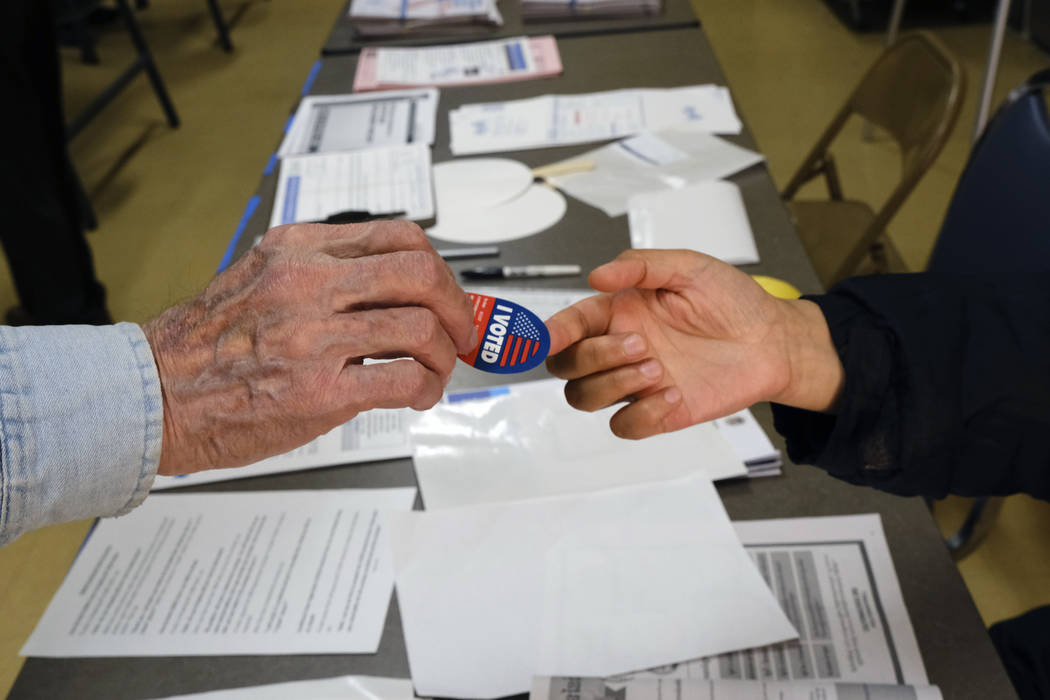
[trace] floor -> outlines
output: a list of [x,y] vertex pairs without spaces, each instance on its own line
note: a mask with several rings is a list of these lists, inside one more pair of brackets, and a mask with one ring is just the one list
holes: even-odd
[[[169,130],[145,80],[139,79],[72,144],[73,155],[102,223],[89,237],[100,276],[109,290],[111,311],[121,320],[142,321],[204,285],[212,275],[319,48],[344,0],[298,0],[288,3],[259,0],[224,0],[224,9],[236,20],[233,37],[237,50],[228,56],[219,49],[203,3],[154,1],[140,17],[184,123],[178,130]],[[750,124],[778,183],[782,185],[880,48],[881,36],[852,34],[817,0],[692,0],[732,84],[739,109]],[[985,621],[992,622],[1050,601],[1050,504],[1018,496],[1007,500],[989,541],[960,565]],[[5,694],[22,664],[17,652],[62,579],[86,531],[88,523],[72,523],[29,534],[0,551],[0,613],[5,632],[0,638],[0,694]],[[911,268],[922,268],[969,149],[975,102],[987,43],[988,26],[939,29],[936,33],[964,62],[971,82],[967,105],[950,144],[889,229],[894,242]],[[885,139],[863,140],[856,124],[842,138],[838,157],[847,193],[875,200],[890,188],[898,167],[895,151]],[[81,66],[75,52],[65,52],[67,108],[75,113],[128,58],[126,37],[119,31],[106,31],[100,40],[101,67]],[[1006,41],[997,97],[1048,62],[1045,54],[1012,34]],[[960,520],[967,503],[957,498],[938,506],[938,517],[948,527]],[[0,310],[17,303],[5,268],[0,271]]]

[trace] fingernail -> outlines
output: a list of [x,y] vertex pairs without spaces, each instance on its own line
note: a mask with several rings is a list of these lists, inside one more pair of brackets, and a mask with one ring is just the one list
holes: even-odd
[[635,356],[644,352],[646,345],[645,340],[638,334],[631,333],[623,342],[623,350],[627,356]]
[[666,402],[670,404],[676,404],[682,400],[682,391],[676,387],[671,387],[665,391],[664,396]]
[[640,371],[643,376],[649,379],[654,379],[660,376],[662,372],[662,368],[660,364],[657,360],[648,360],[639,367]]

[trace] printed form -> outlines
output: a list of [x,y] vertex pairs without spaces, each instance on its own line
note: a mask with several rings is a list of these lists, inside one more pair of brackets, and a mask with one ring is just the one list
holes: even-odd
[[393,586],[393,573],[383,518],[387,511],[410,511],[416,495],[415,488],[155,495],[127,516],[99,521],[21,653],[26,656],[68,657],[358,653],[374,653],[378,647]]
[[412,452],[409,430],[409,424],[412,418],[408,409],[387,410],[377,409],[358,414],[355,418],[295,450],[242,467],[229,469],[212,469],[180,476],[157,476],[152,487],[153,491],[323,467],[410,457]]
[[878,515],[865,515],[734,522],[738,536],[799,634],[801,639],[767,647],[728,653],[618,678],[622,680],[668,678],[711,680],[830,680],[859,683],[926,685],[928,680]]
[[377,95],[332,95],[303,97],[278,152],[278,156],[283,158],[294,155],[357,150],[414,143],[432,144],[434,140],[437,105],[439,101],[439,91],[432,88],[392,91]]
[[669,700],[793,700],[943,700],[938,687],[877,684],[845,683],[830,681],[703,681],[695,679],[665,679],[626,681],[571,677],[536,677],[533,684],[529,700]]
[[739,133],[742,127],[727,87],[712,85],[698,85],[667,89],[626,89],[575,95],[551,95],[506,102],[465,105],[449,113],[452,152],[456,155],[539,148],[613,139],[676,126],[711,133]]
[[430,153],[427,144],[416,143],[407,145],[348,152],[328,153],[288,157],[281,161],[280,174],[270,222],[271,227],[291,223],[322,220],[333,214],[350,210],[382,214],[404,211],[404,218],[411,220],[429,219],[435,216]]

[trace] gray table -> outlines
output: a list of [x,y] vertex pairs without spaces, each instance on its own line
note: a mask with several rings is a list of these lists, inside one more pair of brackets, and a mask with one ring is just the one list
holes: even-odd
[[322,57],[357,53],[367,46],[417,46],[496,39],[526,35],[537,36],[552,34],[559,38],[695,27],[699,24],[689,0],[664,0],[665,5],[661,13],[649,16],[553,21],[524,21],[521,13],[520,0],[502,0],[498,6],[505,22],[502,26],[489,29],[458,31],[450,28],[448,33],[426,35],[418,34],[400,37],[367,37],[356,34],[348,14],[350,1],[341,11],[329,36],[322,48]]
[[[788,464],[783,477],[719,484],[719,491],[733,520],[879,512],[929,675],[949,700],[983,700],[1015,697],[966,588],[922,500],[897,497],[837,481],[817,469]],[[220,688],[356,673],[408,677],[409,671],[395,600],[377,655],[362,655],[84,659],[28,659],[9,697],[13,698],[142,698]],[[643,85],[662,86],[725,80],[701,30],[679,30],[659,33],[573,39],[561,42],[568,72],[555,81],[444,91],[442,111],[466,102],[503,99],[552,91],[571,92]],[[625,218],[610,219],[600,212],[570,199],[566,218],[550,231],[502,246],[504,263],[545,259],[577,262],[589,266],[608,260],[628,245]],[[744,269],[783,277],[806,291],[818,291],[818,284],[764,166],[757,166],[733,178],[742,188],[763,263]],[[187,490],[226,491],[394,486],[415,483],[410,459],[376,465],[348,466],[202,486]],[[346,91],[353,76],[354,58],[327,59],[312,89],[318,93]],[[274,186],[273,176],[265,178],[258,192],[264,203],[249,221],[237,250],[243,253],[253,236],[265,230]],[[578,147],[510,154],[534,166],[584,150]],[[447,118],[440,119],[435,161],[448,159]],[[487,376],[463,367],[454,380],[459,387],[488,382]],[[768,405],[758,405],[754,412],[781,450],[784,444],[772,431]],[[752,137],[746,132],[733,140],[754,147]],[[601,71],[587,69],[601,61]],[[645,54],[644,64],[633,58]]]

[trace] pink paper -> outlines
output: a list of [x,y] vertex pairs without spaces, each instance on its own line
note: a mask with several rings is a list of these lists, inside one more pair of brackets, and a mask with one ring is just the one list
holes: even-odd
[[527,80],[556,76],[563,72],[563,68],[555,37],[551,35],[529,38],[529,43],[532,53],[536,72],[508,75],[501,78],[484,78],[468,81],[459,80],[447,82],[438,82],[419,84],[377,83],[377,52],[383,50],[382,47],[365,48],[359,56],[353,87],[354,92],[401,89],[419,87],[439,87],[489,84]]

